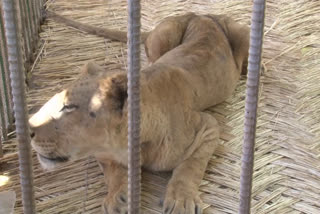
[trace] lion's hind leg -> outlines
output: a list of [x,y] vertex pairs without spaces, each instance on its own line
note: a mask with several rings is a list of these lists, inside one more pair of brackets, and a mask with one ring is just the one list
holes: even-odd
[[180,45],[186,29],[188,25],[190,19],[196,15],[192,13],[186,13],[188,14],[177,16],[173,16],[167,18],[155,27],[155,29],[151,31],[147,38],[145,42],[145,48],[148,59],[150,63],[154,63],[158,59],[167,52]]

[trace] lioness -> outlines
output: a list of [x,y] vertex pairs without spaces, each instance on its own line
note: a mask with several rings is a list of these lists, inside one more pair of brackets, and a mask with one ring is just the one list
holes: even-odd
[[[211,115],[204,112],[207,108],[222,102],[231,95],[235,88],[241,73],[246,71],[249,41],[249,30],[247,26],[240,25],[230,18],[216,15],[197,15],[192,13],[167,18],[152,31],[145,34],[145,46],[151,65],[141,71],[140,87],[141,95],[141,158],[143,167],[154,171],[174,170],[167,187],[163,208],[163,214],[197,214],[201,213],[201,202],[198,191],[198,187],[203,177],[208,162],[218,143],[219,133],[219,127],[215,118]],[[29,121],[32,132],[32,145],[38,155],[39,160],[44,168],[51,168],[68,161],[90,156],[94,156],[102,167],[108,187],[108,193],[102,206],[105,213],[127,213],[127,99],[127,77],[125,72],[109,72],[91,61],[83,69],[82,75],[66,89],[52,97]],[[124,39],[126,33],[120,32]]]

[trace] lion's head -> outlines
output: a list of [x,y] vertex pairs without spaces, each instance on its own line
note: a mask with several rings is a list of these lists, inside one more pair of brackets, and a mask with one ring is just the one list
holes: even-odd
[[113,142],[115,135],[126,135],[121,133],[126,131],[126,114],[125,109],[127,97],[127,83],[126,74],[121,72],[108,72],[91,61],[84,68],[82,73],[79,78],[63,91],[55,95],[35,114],[30,118],[29,122],[31,130],[32,146],[38,154],[38,157],[43,167],[49,169],[62,162],[73,160],[95,154],[106,149],[111,146],[116,147],[125,146],[118,142]]

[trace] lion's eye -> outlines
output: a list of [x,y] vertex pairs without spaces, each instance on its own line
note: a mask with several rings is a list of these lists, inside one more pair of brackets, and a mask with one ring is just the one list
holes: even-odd
[[70,104],[68,105],[64,105],[60,111],[60,112],[64,111],[65,112],[70,112],[74,111],[74,110],[79,108],[79,106],[74,104]]

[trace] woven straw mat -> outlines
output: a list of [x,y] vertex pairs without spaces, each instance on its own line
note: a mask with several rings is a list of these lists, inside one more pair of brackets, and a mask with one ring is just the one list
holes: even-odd
[[[315,214],[320,213],[320,97],[320,56],[320,0],[268,0],[267,5],[260,94],[258,116],[252,200],[252,213],[259,214],[266,213],[304,213]],[[108,69],[127,69],[126,45],[84,33],[49,20],[42,26],[41,41],[38,51],[38,56],[32,71],[28,96],[29,110],[33,112],[67,83],[76,78],[80,67],[90,60],[94,60]],[[208,110],[218,119],[222,127],[221,144],[211,160],[200,188],[205,213],[237,213],[239,200],[239,186],[241,151],[243,132],[245,81],[243,77],[232,97],[225,102]],[[34,182],[37,212],[45,214],[62,213],[101,213],[101,203],[108,190],[103,181],[103,176],[95,160],[90,158],[69,164],[52,172],[43,172],[34,155]],[[200,13],[227,14],[242,23],[250,25],[252,1],[244,0],[172,0],[168,1],[154,0],[142,0],[142,31],[150,30],[165,17],[190,11]],[[122,0],[49,0],[45,5],[58,13],[82,22],[98,26],[125,30],[127,22],[126,1]],[[157,173],[143,172],[142,206],[144,213],[160,213],[161,208],[159,201],[163,196],[170,173]],[[0,187],[0,191],[11,189],[17,191],[17,201],[15,213],[22,213],[22,208],[18,170],[17,155],[9,144],[4,147],[11,151],[1,161],[2,173],[10,177],[9,182],[4,186]],[[146,58],[143,51],[142,64],[146,66]]]

